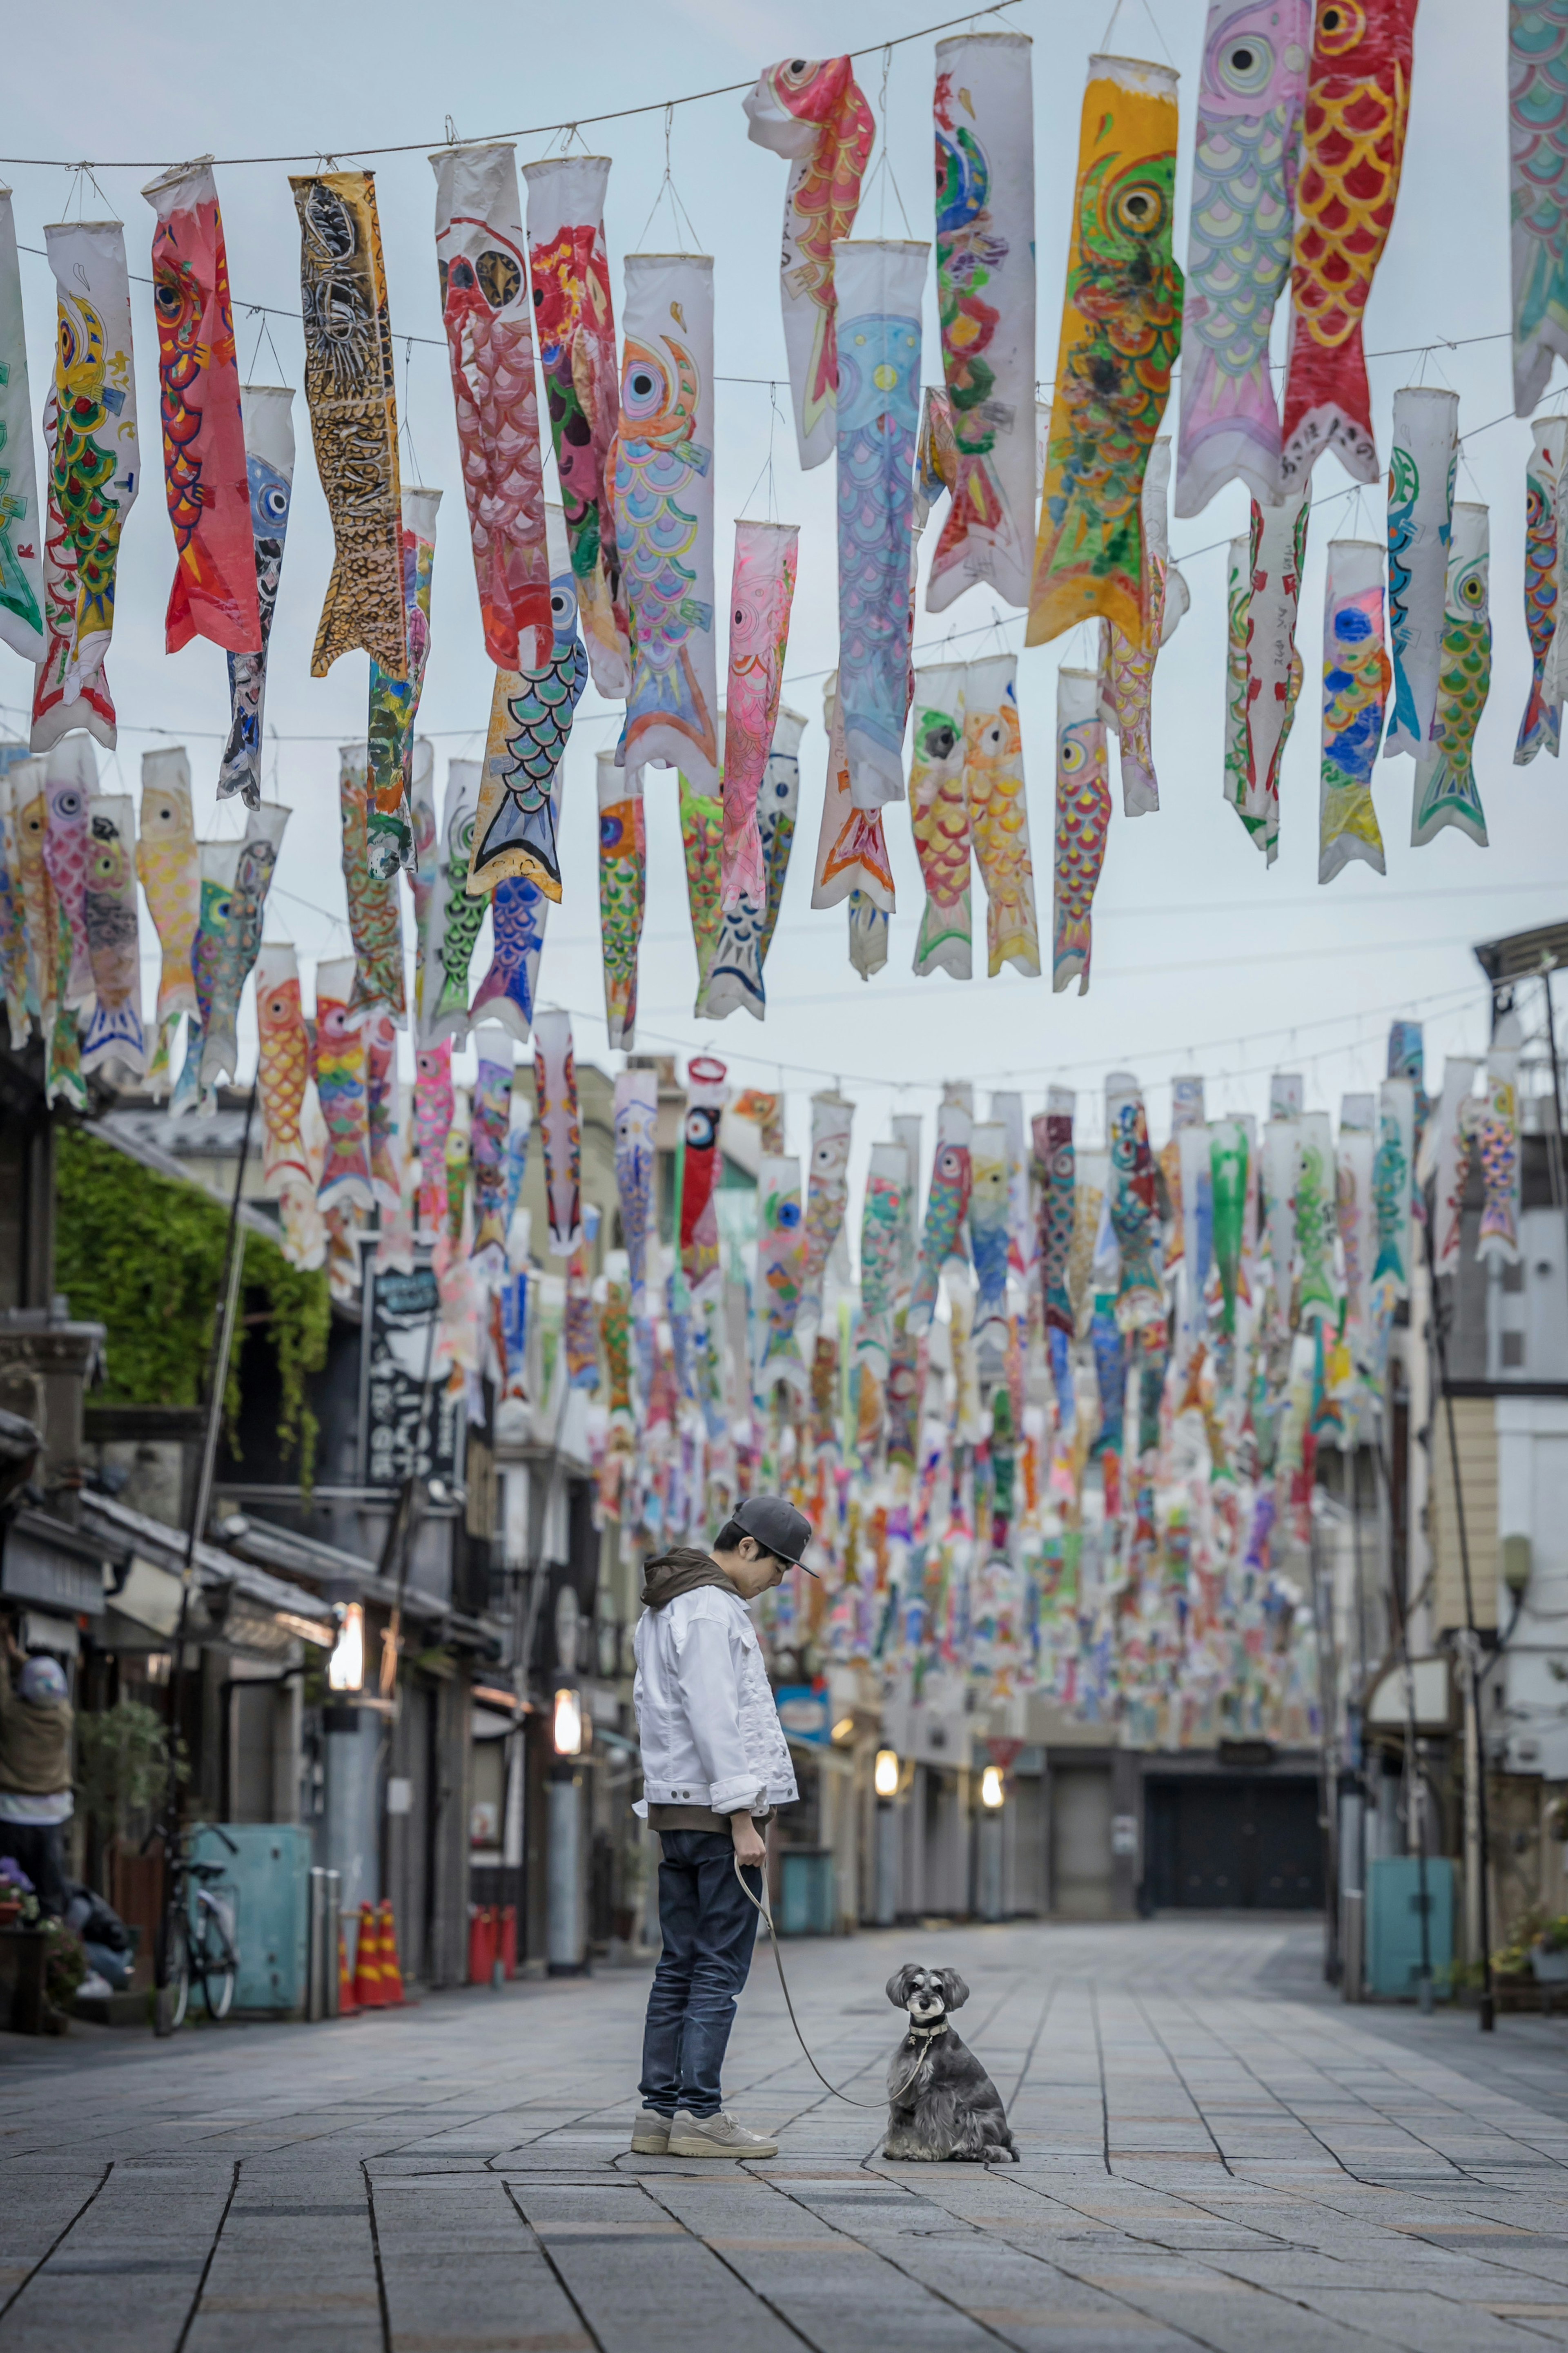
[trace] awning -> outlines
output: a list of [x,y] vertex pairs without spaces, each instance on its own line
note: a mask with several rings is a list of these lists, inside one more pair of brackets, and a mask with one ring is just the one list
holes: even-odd
[[[208,1544],[196,1546],[195,1567],[203,1615],[197,1638],[215,1636],[258,1649],[276,1647],[277,1631],[330,1650],[336,1639],[336,1626],[317,1594]],[[83,1525],[112,1552],[124,1575],[115,1574],[107,1599],[110,1610],[150,1639],[168,1641],[176,1627],[187,1544],[185,1534],[106,1496],[88,1492],[82,1496]],[[97,1608],[103,1610],[106,1600],[101,1576]]]
[[73,1526],[41,1509],[24,1507],[5,1525],[0,1561],[0,1589],[8,1599],[33,1603],[66,1617],[100,1614],[103,1610],[105,1571],[128,1557],[124,1540],[109,1538],[89,1526]]

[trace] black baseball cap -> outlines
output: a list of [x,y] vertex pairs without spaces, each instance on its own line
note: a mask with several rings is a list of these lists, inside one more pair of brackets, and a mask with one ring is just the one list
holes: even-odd
[[[741,1499],[731,1516],[763,1550],[790,1566],[805,1567],[803,1556],[815,1533],[808,1519],[782,1497],[756,1493]],[[806,1574],[816,1576],[816,1572],[806,1568]]]

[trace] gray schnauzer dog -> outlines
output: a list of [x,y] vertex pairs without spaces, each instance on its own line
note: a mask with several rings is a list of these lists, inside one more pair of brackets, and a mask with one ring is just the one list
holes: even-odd
[[928,1970],[907,1965],[887,1981],[888,2000],[909,2013],[909,2031],[893,2054],[888,2072],[889,2116],[883,2154],[889,2160],[1020,2160],[1000,2096],[980,2062],[960,2038],[948,2015],[968,2000],[969,1989],[960,1975],[952,1969]]

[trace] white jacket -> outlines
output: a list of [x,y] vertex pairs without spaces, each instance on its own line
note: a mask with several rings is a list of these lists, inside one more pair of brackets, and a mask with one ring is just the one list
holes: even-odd
[[798,1794],[787,1745],[763,1665],[758,1637],[740,1596],[709,1585],[680,1594],[659,1609],[645,1609],[635,1631],[635,1696],[646,1790],[635,1811],[646,1817],[647,1804],[702,1805],[721,1813],[756,1811],[795,1801]]

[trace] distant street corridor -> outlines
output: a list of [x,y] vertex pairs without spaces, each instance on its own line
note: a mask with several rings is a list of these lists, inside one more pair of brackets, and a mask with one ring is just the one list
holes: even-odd
[[1568,2022],[1509,2016],[1484,2040],[1471,2016],[1342,2007],[1321,1983],[1318,1923],[1192,1918],[1151,1923],[905,1929],[784,1947],[804,2029],[827,2077],[873,2102],[901,2026],[882,1985],[904,1959],[956,1966],[973,1991],[955,2021],[1007,2101],[1023,2162],[994,2169],[883,2162],[879,2115],[828,2096],[791,2035],[771,1952],[761,1944],[731,2043],[725,2097],[744,2122],[778,2129],[779,2158],[747,2165],[631,2157],[645,1972],[435,1995],[399,2013],[317,2026],[200,2026],[164,2046],[138,2032],[76,2029],[64,2043],[0,2037],[0,2353],[976,2353],[986,2346],[1084,2353],[1483,2353],[1568,2341]]

